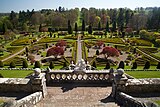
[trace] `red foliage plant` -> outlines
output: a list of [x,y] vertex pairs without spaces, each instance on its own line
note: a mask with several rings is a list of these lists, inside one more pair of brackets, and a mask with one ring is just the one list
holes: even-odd
[[59,55],[64,55],[64,51],[62,47],[54,47],[50,48],[47,52],[47,56],[46,54],[47,57],[52,55],[56,57],[55,58]]
[[66,44],[66,41],[62,40],[60,40],[56,43],[56,47],[60,46],[61,47],[66,46],[67,42]]
[[96,45],[100,47],[99,48],[104,44],[104,42],[100,40],[101,41],[97,41]]
[[110,57],[114,57],[114,56],[118,57],[119,56],[119,52],[116,48],[110,47],[104,47],[101,53],[100,54],[108,55],[106,57],[106,58]]

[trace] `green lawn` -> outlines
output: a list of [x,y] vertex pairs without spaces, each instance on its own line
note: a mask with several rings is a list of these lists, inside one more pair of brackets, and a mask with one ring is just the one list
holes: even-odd
[[5,78],[23,78],[27,76],[32,73],[34,72],[31,70],[0,70],[0,74]]
[[140,78],[160,78],[160,71],[126,71],[126,73],[134,77],[139,79]]
[[154,101],[159,105],[160,105],[160,100],[156,100],[158,101]]

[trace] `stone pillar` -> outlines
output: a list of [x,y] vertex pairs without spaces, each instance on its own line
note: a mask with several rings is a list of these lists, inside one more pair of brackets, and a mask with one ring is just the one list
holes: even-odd
[[35,75],[31,76],[30,80],[31,78],[31,86],[32,92],[42,91],[43,95],[44,98],[47,94],[46,82],[45,73],[41,73],[41,69],[37,68],[34,70],[34,74]]
[[116,99],[116,95],[119,91],[119,87],[124,87],[126,83],[126,82],[128,79],[124,74],[124,70],[123,69],[119,69],[118,68],[117,73],[114,77],[114,79],[112,85],[112,94],[111,92],[112,97]]

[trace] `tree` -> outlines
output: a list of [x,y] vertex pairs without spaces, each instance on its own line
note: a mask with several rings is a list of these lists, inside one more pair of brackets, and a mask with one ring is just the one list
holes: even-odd
[[97,51],[96,49],[96,55],[99,55],[100,54],[98,49]]
[[57,48],[59,45],[59,47],[63,47],[67,45],[66,41],[62,40],[60,40],[55,44]]
[[5,23],[3,23],[3,26],[2,29],[4,35],[7,30],[7,27]]
[[94,68],[97,68],[95,60],[92,65]]
[[150,62],[148,60],[145,64],[144,68],[142,69],[149,69],[150,67]]
[[42,24],[40,24],[39,28],[39,32],[41,32],[42,26]]
[[106,32],[109,32],[109,22],[107,20],[106,27]]
[[55,62],[51,61],[49,67],[51,69],[55,68],[54,67],[54,63]]
[[68,33],[71,34],[73,33],[72,26],[70,24],[68,27]]
[[82,31],[85,31],[85,21],[83,19],[82,24]]
[[88,32],[89,34],[93,34],[92,33],[93,29],[92,31],[92,27],[93,26],[89,25]]
[[158,62],[157,69],[160,69],[160,62]]
[[3,62],[0,60],[0,68],[3,68],[4,66]]
[[67,67],[67,63],[65,61],[63,64],[63,68]]
[[40,68],[41,66],[40,62],[38,61],[36,61],[34,67],[35,68]]
[[130,69],[137,69],[137,64],[138,63],[134,62],[132,68]]
[[50,48],[47,52],[47,56],[46,54],[47,57],[53,55],[56,59],[58,55],[64,55],[64,51],[62,47],[54,47]]
[[[114,56],[118,57],[119,55],[119,53],[117,49],[112,47],[107,46],[106,48],[105,46],[100,54],[104,54],[106,59],[109,57],[114,57]],[[107,55],[107,56],[106,57],[106,55]]]
[[106,63],[106,67],[103,69],[110,69],[110,64],[108,60]]
[[23,68],[28,68],[28,64],[26,60],[23,60]]
[[28,47],[25,48],[26,53],[30,52],[29,51]]
[[119,65],[117,69],[121,69],[119,68],[124,69],[125,65],[123,61],[120,61]]
[[101,22],[99,20],[98,26],[98,30],[101,30]]
[[76,22],[75,24],[75,32],[79,31],[78,30],[78,27]]
[[114,21],[112,25],[112,32],[115,32],[116,30],[116,21]]
[[10,64],[10,68],[15,68],[16,66],[14,62],[12,61]]
[[99,41],[98,40],[96,44],[100,49],[101,47],[104,43],[104,42],[100,40]]

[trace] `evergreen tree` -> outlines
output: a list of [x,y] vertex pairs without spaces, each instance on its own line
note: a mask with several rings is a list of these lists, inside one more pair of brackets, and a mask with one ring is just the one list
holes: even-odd
[[101,22],[99,20],[98,26],[98,30],[101,30]]
[[116,21],[114,21],[112,25],[112,32],[115,32],[116,30]]
[[7,30],[7,27],[5,23],[3,23],[3,26],[2,29],[4,35]]
[[110,65],[109,61],[107,61],[106,66],[104,69],[110,69]]
[[34,67],[35,68],[40,68],[41,66],[40,62],[38,61],[36,61]]
[[76,22],[75,25],[75,32],[78,32],[78,27]]
[[67,67],[67,63],[65,61],[63,64],[63,68]]
[[95,60],[92,65],[94,68],[97,68]]
[[14,62],[12,61],[10,64],[10,68],[15,68],[16,66]]
[[69,26],[68,27],[68,33],[71,34],[73,33],[71,25]]
[[23,68],[28,68],[28,64],[26,60],[23,60]]
[[137,64],[138,63],[134,62],[132,68],[130,69],[137,69]]
[[0,68],[3,68],[4,66],[3,62],[0,60]]
[[55,68],[54,67],[54,63],[55,62],[51,61],[49,67],[51,69]]
[[125,65],[123,61],[120,61],[119,65],[117,69],[121,69],[119,68],[124,69]]
[[90,34],[92,34],[92,27],[93,26],[89,25],[88,32]]
[[157,69],[160,69],[160,62],[158,62]]
[[109,32],[109,22],[107,20],[106,27],[106,32]]
[[145,64],[144,69],[149,69],[150,67],[150,62],[148,60]]
[[82,24],[82,31],[85,31],[85,21],[83,19]]
[[42,24],[40,24],[39,28],[39,32],[41,32],[42,26]]
[[99,50],[96,50],[96,55],[99,55]]

